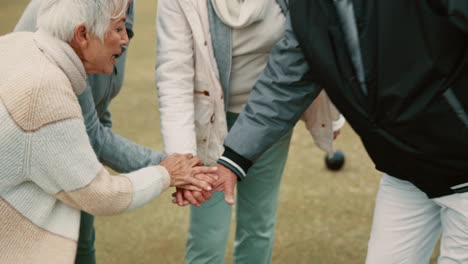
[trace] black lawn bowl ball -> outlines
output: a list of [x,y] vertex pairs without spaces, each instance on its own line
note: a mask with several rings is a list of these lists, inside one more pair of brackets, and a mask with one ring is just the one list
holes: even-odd
[[341,151],[335,151],[331,157],[330,157],[327,155],[326,154],[325,161],[326,165],[329,170],[336,171],[340,170],[343,166],[345,162],[345,157],[343,152]]

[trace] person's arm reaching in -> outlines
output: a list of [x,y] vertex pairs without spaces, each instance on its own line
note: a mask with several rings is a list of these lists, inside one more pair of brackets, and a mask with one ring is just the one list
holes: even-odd
[[98,161],[90,144],[81,118],[72,118],[48,124],[33,134],[31,141],[31,161],[29,170],[31,180],[45,191],[72,207],[82,210],[94,215],[109,215],[121,213],[141,206],[151,201],[159,195],[170,186],[176,187],[186,185],[192,185],[201,190],[210,190],[214,180],[206,174],[212,173],[217,169],[212,167],[197,167],[200,161],[191,155],[174,154],[166,158],[160,165],[146,167],[130,173],[111,176],[107,171]]
[[157,151],[135,143],[113,132],[111,128],[104,125],[107,123],[100,120],[95,109],[95,105],[91,90],[93,88],[89,87],[78,98],[81,106],[84,120],[86,125],[86,129],[92,146],[96,154],[101,162],[118,172],[124,173],[129,172],[151,165],[158,164],[164,159],[164,155]]

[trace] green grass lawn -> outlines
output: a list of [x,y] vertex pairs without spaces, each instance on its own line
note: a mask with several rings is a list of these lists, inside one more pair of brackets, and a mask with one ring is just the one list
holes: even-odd
[[[372,216],[374,201],[381,173],[376,171],[356,134],[346,124],[335,146],[344,151],[347,158],[345,168],[339,172],[331,172],[326,169],[323,161],[324,153],[315,147],[303,124],[299,123],[296,127],[292,140],[289,157],[281,188],[273,257],[273,263],[308,264],[332,264],[336,263],[357,264],[364,263]],[[184,251],[189,212],[188,208],[179,208],[170,203],[172,190],[168,190],[154,202],[136,211],[119,216],[107,217],[98,217],[96,222],[98,264],[164,264],[183,263]],[[155,30],[156,1],[146,0],[138,0],[136,6],[135,37],[130,46],[126,73],[125,88],[112,104],[112,114],[115,132],[139,143],[157,149],[162,149],[158,115],[157,92],[154,86],[155,46],[156,35]],[[0,0],[0,36],[12,30],[28,1],[24,0]],[[232,243],[228,246],[226,263],[231,263],[232,247]],[[231,233],[231,241],[234,227],[232,224]]]

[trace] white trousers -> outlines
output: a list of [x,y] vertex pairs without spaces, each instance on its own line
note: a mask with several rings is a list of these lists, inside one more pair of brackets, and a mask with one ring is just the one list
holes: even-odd
[[442,234],[441,240],[440,255],[438,259],[438,264],[468,264],[468,192],[455,194],[433,199],[429,199],[426,195],[411,183],[385,174],[382,178],[376,200],[372,229],[368,249],[366,264],[427,264],[439,238]]

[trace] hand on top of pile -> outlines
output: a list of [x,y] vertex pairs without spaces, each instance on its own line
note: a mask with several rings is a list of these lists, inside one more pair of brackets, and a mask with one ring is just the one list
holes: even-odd
[[195,157],[191,154],[180,154],[176,153],[168,156],[159,164],[166,168],[170,175],[171,180],[170,182],[170,186],[194,191],[209,191],[213,190],[218,177],[215,173],[218,169],[216,166],[208,167],[203,166],[199,158]]

